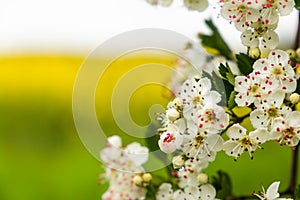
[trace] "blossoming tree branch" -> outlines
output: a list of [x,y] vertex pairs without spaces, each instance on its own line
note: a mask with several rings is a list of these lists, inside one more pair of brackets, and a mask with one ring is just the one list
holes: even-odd
[[[197,46],[187,45],[184,56],[197,63],[196,67],[182,58],[177,59],[176,70],[181,74],[174,73],[170,85],[174,95],[172,101],[168,104],[165,112],[158,115],[161,126],[157,131],[157,140],[155,144],[162,152],[172,158],[172,165],[166,167],[170,173],[167,180],[163,179],[158,183],[153,182],[154,175],[145,171],[142,165],[147,162],[149,149],[154,145],[149,142],[149,147],[144,147],[135,142],[122,147],[122,139],[118,136],[108,137],[107,147],[101,151],[100,155],[106,166],[104,177],[109,183],[109,189],[103,194],[102,199],[109,200],[127,199],[188,200],[239,199],[256,199],[267,200],[300,198],[300,188],[297,189],[297,169],[300,134],[300,55],[299,40],[300,34],[298,30],[293,49],[277,49],[279,39],[276,30],[280,17],[289,15],[294,9],[300,9],[300,0],[222,0],[218,2],[220,9],[220,15],[231,22],[236,29],[241,32],[240,41],[247,49],[246,53],[233,53],[225,42],[211,20],[205,21],[212,31],[211,35],[198,34],[203,48],[208,49],[208,53]],[[293,155],[289,180],[289,187],[284,191],[278,191],[280,181],[274,177],[274,181],[269,187],[245,196],[236,196],[232,195],[229,175],[224,172],[219,172],[219,177],[212,180],[203,172],[215,159],[218,153],[223,151],[230,157],[237,161],[242,154],[248,154],[251,160],[255,154],[265,143],[276,140],[280,146],[289,146]],[[209,2],[205,0],[184,0],[183,3],[187,9],[202,12],[209,6]],[[152,5],[168,7],[172,4],[172,0],[146,0]],[[240,123],[248,117],[254,130],[250,131]],[[236,114],[235,109],[243,109],[247,112],[242,116]]]

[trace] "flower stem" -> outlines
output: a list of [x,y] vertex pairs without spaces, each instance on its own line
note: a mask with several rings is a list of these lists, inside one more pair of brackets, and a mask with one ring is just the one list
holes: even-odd
[[292,156],[292,163],[291,167],[290,180],[288,188],[283,192],[280,194],[288,194],[292,195],[292,198],[295,199],[296,199],[296,195],[295,192],[297,184],[298,165],[299,149],[299,144],[293,149]]

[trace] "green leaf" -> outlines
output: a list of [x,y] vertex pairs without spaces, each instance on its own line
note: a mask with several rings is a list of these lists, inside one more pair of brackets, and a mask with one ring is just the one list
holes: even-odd
[[295,8],[299,10],[300,12],[300,0],[295,0]]
[[230,72],[227,72],[226,75],[226,77],[229,83],[234,86],[235,84],[235,79],[234,75]]
[[217,172],[217,176],[213,176],[212,179],[212,184],[215,188],[217,192],[217,198],[222,199],[226,199],[226,197],[232,196],[232,185],[231,180],[229,174],[220,170]]
[[227,67],[228,66],[226,66],[221,63],[219,67],[219,70],[218,70],[221,75],[224,79],[226,79],[226,75],[229,71]]
[[256,60],[256,59],[251,58],[247,55],[242,53],[240,54],[236,54],[237,62],[238,67],[240,71],[243,75],[247,75],[251,73],[253,70],[253,65]]
[[297,86],[295,92],[299,94],[300,94],[300,79],[298,79],[297,82]]
[[205,22],[210,29],[211,29],[212,33],[211,35],[199,34],[199,37],[201,40],[202,45],[208,47],[218,50],[220,53],[222,55],[228,59],[232,59],[232,52],[224,40],[221,36],[218,30],[211,20],[206,20]]
[[235,100],[236,92],[234,91],[232,91],[229,98],[228,103],[228,108],[231,110],[238,105],[236,103]]
[[295,192],[297,198],[300,199],[300,185],[298,185]]

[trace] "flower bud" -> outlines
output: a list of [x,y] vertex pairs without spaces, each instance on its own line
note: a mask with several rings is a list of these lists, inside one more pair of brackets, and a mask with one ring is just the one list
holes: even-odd
[[138,186],[142,186],[143,180],[143,178],[139,175],[135,175],[133,179],[134,184]]
[[173,101],[173,106],[176,110],[177,109],[181,107],[183,103],[181,99],[177,98],[176,97]]
[[208,175],[203,173],[202,173],[198,175],[197,178],[199,184],[206,184],[208,181]]
[[254,48],[250,48],[249,51],[249,55],[250,57],[255,59],[258,58],[259,58],[260,54],[260,50],[256,47]]
[[180,117],[180,113],[174,108],[170,108],[172,109],[168,109],[166,112],[167,117],[171,122],[172,120],[172,122],[176,120]]
[[295,51],[291,49],[289,49],[285,51],[289,54],[289,57],[294,59],[295,57],[296,59],[297,55]]
[[297,104],[300,100],[300,95],[296,93],[294,93],[290,95],[290,98],[289,98],[292,104]]
[[300,59],[300,46],[296,51],[297,58],[298,56]]
[[172,161],[174,169],[176,169],[181,168],[184,164],[185,161],[183,156],[181,155],[173,157]]
[[144,182],[149,183],[152,179],[152,175],[150,173],[147,173],[143,174],[142,178]]

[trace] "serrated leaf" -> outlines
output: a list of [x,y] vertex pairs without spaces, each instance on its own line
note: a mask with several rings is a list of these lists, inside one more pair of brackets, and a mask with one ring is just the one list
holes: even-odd
[[236,91],[232,91],[229,98],[228,103],[227,105],[230,110],[231,110],[238,105],[236,103],[235,101]]
[[243,75],[247,75],[251,73],[253,70],[253,65],[256,60],[256,59],[251,58],[247,55],[243,53],[239,54],[236,54],[237,62],[238,67],[240,71]]
[[221,36],[218,30],[211,20],[206,20],[205,22],[210,29],[212,30],[212,34],[210,35],[199,34],[199,36],[201,40],[201,44],[204,46],[215,49],[222,55],[228,59],[232,59],[232,53],[230,49],[224,40]]
[[234,75],[230,72],[227,72],[226,75],[226,77],[229,83],[234,86],[235,84],[235,79]]
[[218,171],[217,174],[217,176],[214,176],[212,179],[212,184],[215,188],[217,191],[217,198],[222,199],[226,199],[226,197],[232,196],[232,185],[230,177],[228,173],[222,171]]
[[226,75],[229,71],[227,67],[221,63],[218,69],[220,70],[218,70],[221,76],[225,79],[226,79]]

